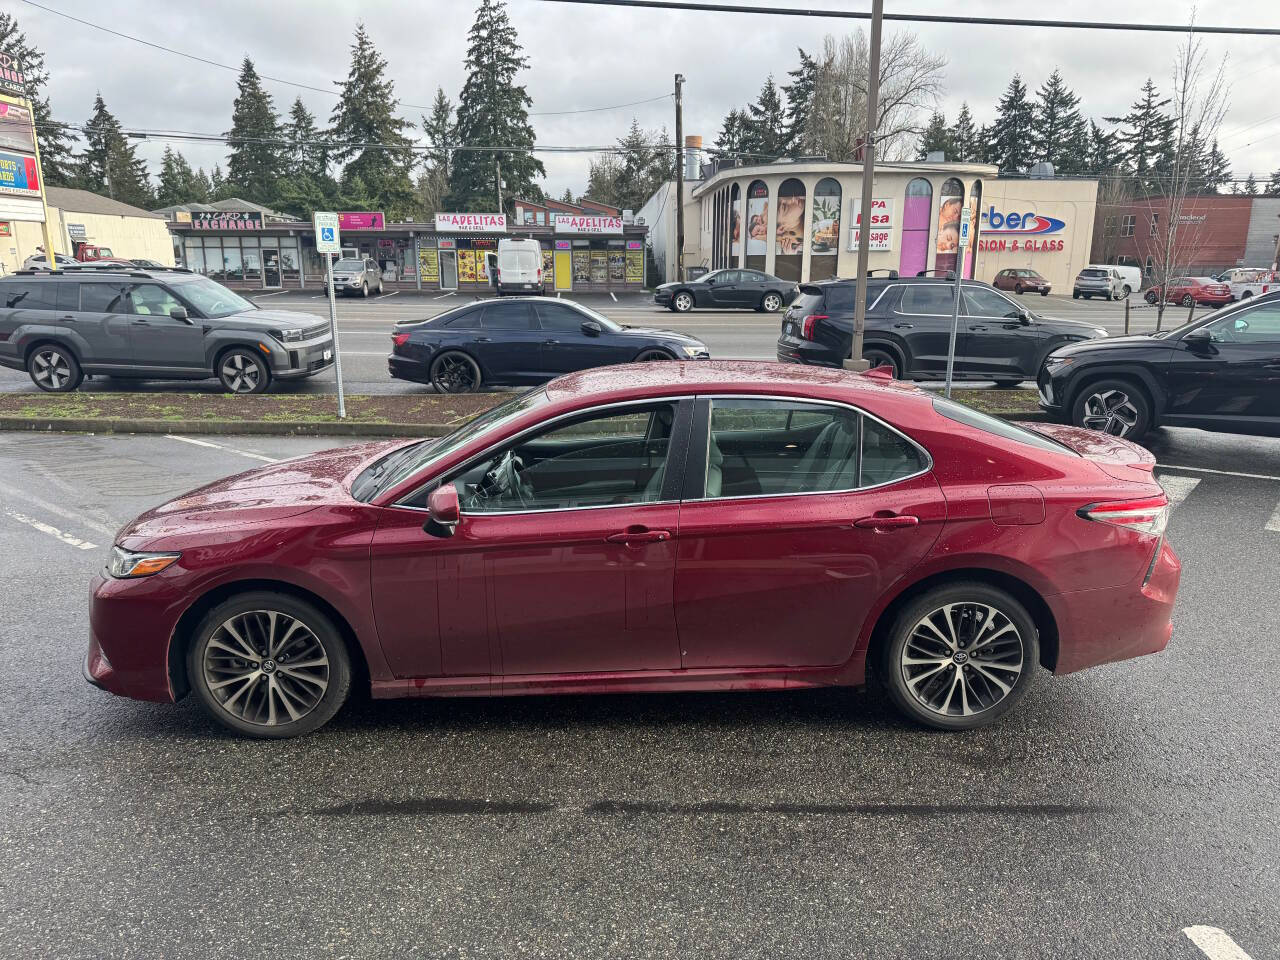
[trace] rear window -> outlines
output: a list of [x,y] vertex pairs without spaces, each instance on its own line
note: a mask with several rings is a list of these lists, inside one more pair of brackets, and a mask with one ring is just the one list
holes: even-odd
[[540,252],[527,248],[516,248],[518,249],[504,251],[499,261],[507,269],[514,269],[524,271],[532,271],[537,269],[541,264]]
[[973,428],[1010,440],[1056,453],[1068,453],[1078,456],[1080,455],[1068,447],[1042,435],[987,414],[978,411],[961,403],[943,398],[933,398],[933,407],[939,415]]
[[792,303],[790,309],[799,314],[821,313],[823,307],[823,294],[819,292],[802,288],[800,295]]
[[1081,276],[1088,278],[1105,278],[1109,275],[1107,271],[1098,269],[1086,269],[1081,271]]
[[35,281],[36,282],[11,282],[0,284],[0,304],[8,308],[50,310],[56,309],[56,283]]

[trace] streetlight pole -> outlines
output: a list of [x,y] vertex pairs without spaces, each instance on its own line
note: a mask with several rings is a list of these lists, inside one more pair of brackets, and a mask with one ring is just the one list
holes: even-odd
[[684,243],[684,177],[683,170],[685,154],[683,140],[682,101],[682,87],[684,78],[682,74],[676,73],[674,79],[676,162],[676,207],[677,240],[676,247],[676,281],[682,280],[684,276],[683,267]]
[[878,125],[878,97],[883,9],[883,0],[873,0],[870,34],[869,70],[867,96],[867,127],[863,147],[863,166],[859,220],[857,227],[859,239],[856,274],[854,323],[850,356],[844,362],[845,369],[861,371],[869,369],[869,364],[862,357],[867,301],[867,280],[869,257],[869,228],[873,198],[873,187],[875,144]]

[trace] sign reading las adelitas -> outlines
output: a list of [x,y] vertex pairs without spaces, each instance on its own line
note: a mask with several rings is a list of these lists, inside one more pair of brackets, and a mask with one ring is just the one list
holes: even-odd
[[454,213],[436,212],[434,220],[436,231],[449,231],[453,232],[474,230],[479,231],[486,231],[507,232],[506,214],[476,213]]
[[1062,238],[1047,236],[1061,232],[1067,224],[1062,220],[1029,212],[999,212],[993,205],[981,214],[981,229],[979,233],[979,249],[983,251],[1025,250],[1033,252],[1053,252],[1065,249],[1065,242]]

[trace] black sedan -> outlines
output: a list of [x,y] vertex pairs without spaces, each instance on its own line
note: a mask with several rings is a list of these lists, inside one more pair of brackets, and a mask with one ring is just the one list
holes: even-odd
[[1134,440],[1157,425],[1182,426],[1239,434],[1280,436],[1280,292],[1250,299],[1177,328],[1149,335],[1123,337],[1068,345],[1050,354],[1038,378],[1041,407],[1060,420]]
[[573,301],[528,297],[474,302],[422,321],[396,323],[388,366],[391,377],[428,384],[445,393],[471,392],[488,385],[525,385],[541,383],[559,375],[593,367],[634,362],[683,359],[709,359],[709,351],[700,340],[675,332],[624,326]]
[[776,312],[795,298],[797,290],[796,285],[756,270],[723,269],[711,272],[696,280],[667,283],[656,288],[654,296],[655,303],[677,312],[686,312],[694,308],[748,308],[766,312]]

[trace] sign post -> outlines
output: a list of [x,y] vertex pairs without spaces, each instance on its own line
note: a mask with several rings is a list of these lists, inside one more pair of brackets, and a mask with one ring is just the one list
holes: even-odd
[[333,344],[338,401],[338,413],[340,418],[346,419],[345,402],[336,314],[336,303],[332,276],[333,254],[341,252],[338,214],[331,212],[314,212],[313,217],[317,251],[325,254],[326,262],[326,277],[329,305],[331,335]]
[[963,271],[965,251],[970,244],[971,217],[962,214],[960,225],[953,308],[945,381],[945,396],[950,399],[952,391],[953,371],[955,358]]

